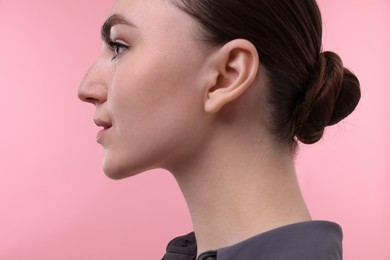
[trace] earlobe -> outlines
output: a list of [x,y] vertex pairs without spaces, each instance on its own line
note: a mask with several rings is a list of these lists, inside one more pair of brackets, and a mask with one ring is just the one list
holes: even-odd
[[246,40],[238,39],[225,44],[217,53],[215,59],[215,66],[214,68],[217,72],[214,79],[209,86],[204,108],[207,113],[216,113],[225,105],[241,96],[248,88],[254,84],[258,72],[259,64],[259,59],[257,51],[253,44]]

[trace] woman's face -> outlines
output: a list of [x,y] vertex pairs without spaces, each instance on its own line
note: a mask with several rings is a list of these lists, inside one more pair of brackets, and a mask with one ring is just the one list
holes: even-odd
[[[156,167],[168,168],[179,162],[183,162],[199,149],[207,128],[203,106],[204,96],[202,86],[204,74],[210,49],[196,40],[196,23],[167,0],[117,0],[110,12],[104,27],[107,40],[103,45],[101,53],[84,78],[79,89],[79,97],[84,101],[92,103],[96,106],[95,123],[104,128],[97,136],[97,140],[105,149],[103,168],[108,176],[115,179],[122,178]],[[110,47],[108,41],[114,42]]]

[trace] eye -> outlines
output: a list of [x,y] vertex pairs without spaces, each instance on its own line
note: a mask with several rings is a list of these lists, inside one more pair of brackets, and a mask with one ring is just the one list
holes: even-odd
[[112,41],[110,40],[108,44],[110,48],[114,53],[115,54],[112,59],[113,60],[117,58],[122,52],[127,50],[130,47],[120,42],[116,41]]

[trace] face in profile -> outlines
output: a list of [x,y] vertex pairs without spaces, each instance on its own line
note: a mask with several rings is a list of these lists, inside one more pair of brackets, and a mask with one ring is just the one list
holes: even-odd
[[152,168],[161,167],[166,168],[175,167],[178,162],[183,163],[201,149],[207,127],[205,125],[203,106],[203,93],[200,87],[207,64],[208,51],[206,47],[196,39],[197,26],[193,20],[168,1],[154,0],[117,0],[111,10],[102,31],[104,43],[100,54],[87,73],[79,89],[79,98],[96,106],[94,121],[103,130],[98,133],[97,140],[105,149],[103,164],[104,172],[110,177],[116,179],[127,177]]

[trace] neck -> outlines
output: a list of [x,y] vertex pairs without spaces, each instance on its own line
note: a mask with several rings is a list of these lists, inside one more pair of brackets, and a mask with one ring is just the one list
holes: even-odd
[[[285,225],[310,220],[310,216],[300,192],[295,173],[293,162],[289,154],[284,155],[279,151],[273,150],[271,144],[267,145],[264,141],[257,143],[246,140],[239,140],[230,138],[224,139],[221,134],[219,139],[214,138],[212,144],[202,150],[201,155],[194,156],[191,162],[171,170],[177,181],[183,193],[190,211],[198,246],[198,255],[203,252],[232,245],[258,234]],[[225,141],[234,139],[234,143]]]

